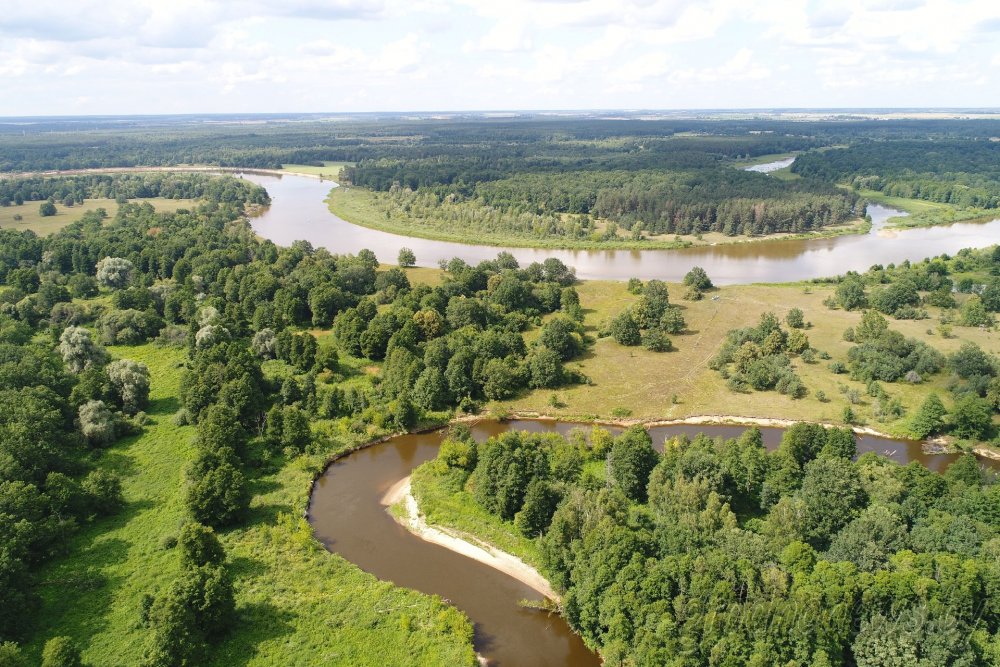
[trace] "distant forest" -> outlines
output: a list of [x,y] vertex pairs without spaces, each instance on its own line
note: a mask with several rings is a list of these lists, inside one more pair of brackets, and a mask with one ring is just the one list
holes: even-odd
[[[989,140],[1000,135],[1000,121],[904,120],[885,121],[853,119],[820,121],[703,119],[625,120],[528,116],[514,119],[411,120],[407,119],[241,123],[223,120],[212,123],[190,119],[95,121],[93,130],[69,132],[65,121],[0,125],[0,171],[13,171],[197,164],[253,168],[279,168],[284,164],[320,165],[325,161],[347,161],[341,180],[374,193],[369,202],[385,220],[411,220],[432,234],[475,237],[486,231],[515,243],[521,240],[607,242],[629,238],[639,242],[649,235],[719,233],[731,236],[810,232],[858,218],[864,211],[858,191],[866,189],[971,208],[996,208],[1000,203],[1000,144]],[[798,153],[791,180],[738,170],[744,159]],[[0,200],[14,201],[16,194],[0,192]]]

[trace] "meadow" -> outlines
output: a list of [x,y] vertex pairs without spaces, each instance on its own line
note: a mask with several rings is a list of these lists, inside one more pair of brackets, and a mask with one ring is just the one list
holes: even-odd
[[[114,199],[88,199],[69,208],[61,204],[56,204],[57,213],[52,216],[42,216],[39,211],[40,201],[28,201],[20,205],[13,204],[5,207],[0,207],[0,229],[29,230],[43,236],[53,233],[78,220],[87,212],[103,208],[111,218],[117,213],[118,205]],[[169,199],[157,197],[130,200],[135,203],[149,202],[159,212],[172,212],[182,208],[189,208],[195,204],[195,200],[185,199]]]
[[[311,478],[337,450],[295,458],[255,477],[249,521],[221,535],[236,581],[237,627],[213,650],[209,664],[223,666],[243,665],[474,664],[470,626],[465,616],[439,599],[393,586],[366,573],[319,545],[302,516]],[[195,457],[193,426],[176,426],[171,419],[178,408],[185,349],[150,344],[109,348],[112,355],[146,363],[152,378],[148,425],[140,435],[120,440],[102,455],[98,465],[123,476],[126,508],[119,514],[80,530],[66,545],[67,555],[52,561],[41,570],[39,591],[43,601],[34,642],[26,647],[36,659],[46,638],[67,635],[84,648],[83,661],[96,665],[139,665],[150,633],[138,622],[143,599],[168,585],[180,571],[172,541],[186,520],[184,468]],[[361,435],[340,445],[344,450],[365,440]]]

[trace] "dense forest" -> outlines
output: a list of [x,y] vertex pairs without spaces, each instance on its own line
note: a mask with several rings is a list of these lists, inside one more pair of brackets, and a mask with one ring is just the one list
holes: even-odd
[[777,451],[767,451],[757,428],[729,441],[701,436],[669,439],[658,452],[642,427],[633,427],[614,437],[603,428],[564,436],[509,432],[478,444],[459,427],[442,446],[438,458],[420,468],[414,476],[454,493],[467,491],[477,506],[537,543],[543,568],[562,595],[565,618],[613,665],[832,665],[882,667],[888,664],[983,667],[1000,661],[1000,487],[971,454],[962,456],[941,475],[914,463],[903,466],[872,453],[856,458],[855,437],[849,430],[801,424],[787,430]]
[[[149,603],[135,619],[149,629],[147,665],[192,664],[234,623],[232,582],[212,530],[239,525],[247,514],[253,477],[277,461],[328,446],[328,439],[316,438],[310,422],[325,421],[328,433],[406,430],[437,409],[474,409],[481,400],[508,398],[530,387],[555,387],[581,379],[563,365],[585,348],[573,271],[555,259],[521,268],[509,254],[473,267],[455,259],[439,287],[412,286],[400,268],[380,271],[373,253],[337,257],[301,242],[283,250],[255,238],[244,217],[245,207],[268,197],[262,189],[225,176],[199,187],[206,200],[189,210],[158,214],[150,204],[123,204],[112,221],[93,211],[46,239],[29,232],[0,230],[0,346],[3,358],[0,389],[11,408],[0,420],[0,549],[0,642],[28,638],[36,605],[32,574],[42,561],[56,556],[73,526],[116,511],[124,504],[118,478],[89,469],[112,442],[143,430],[151,378],[147,366],[116,355],[147,342],[187,352],[175,423],[196,425],[196,456],[187,469],[185,503],[191,523],[175,539],[183,567],[181,578],[165,590],[149,591]],[[135,177],[117,176],[92,182],[113,192],[131,192]],[[381,363],[378,376],[357,373],[352,358]],[[316,337],[306,329],[331,327],[337,336]],[[527,344],[523,332],[538,327],[537,341]],[[46,181],[36,187],[57,191],[60,185]],[[61,185],[70,190],[80,186],[77,178]],[[540,316],[555,313],[541,326]]]
[[855,188],[876,190],[891,196],[921,199],[967,207],[994,209],[1000,207],[1000,142],[994,140],[936,141],[863,142],[848,147],[808,153],[798,158],[791,170],[805,177],[852,184]]
[[0,180],[0,206],[20,205],[27,201],[50,200],[68,205],[81,204],[86,199],[114,199],[121,202],[135,198],[199,199],[204,197],[216,202],[232,202],[265,205],[269,203],[267,193],[261,188],[255,188],[239,179],[222,179],[198,173],[136,173],[132,174],[92,174],[69,177],[31,177]]

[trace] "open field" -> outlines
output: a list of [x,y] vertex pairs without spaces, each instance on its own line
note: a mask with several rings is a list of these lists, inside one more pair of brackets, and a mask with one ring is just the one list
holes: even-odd
[[335,180],[339,179],[341,169],[346,166],[350,166],[353,163],[341,162],[325,161],[322,166],[295,164],[286,164],[282,165],[282,170],[292,173],[318,176],[324,178]]
[[[378,208],[374,193],[363,188],[353,187],[339,187],[332,190],[327,200],[329,211],[341,218],[356,225],[402,235],[433,240],[503,247],[555,248],[607,250],[612,249],[674,249],[694,246],[747,243],[761,243],[774,240],[821,238],[867,232],[868,226],[860,219],[850,223],[830,226],[821,231],[800,234],[778,233],[762,236],[729,236],[716,232],[694,235],[679,235],[669,234],[648,236],[643,240],[635,241],[624,238],[614,241],[594,241],[587,239],[540,238],[475,230],[458,233],[422,226],[413,219],[387,218],[385,213]],[[599,231],[604,228],[604,222],[598,221],[596,226]]]
[[[68,207],[56,203],[57,212],[55,216],[44,217],[39,214],[40,201],[26,202],[19,206],[0,207],[0,229],[32,230],[40,235],[48,235],[80,219],[87,212],[103,207],[112,218],[117,212],[119,206],[114,199],[87,199],[81,204]],[[129,200],[137,203],[148,202],[154,206],[157,211],[171,212],[181,208],[189,208],[195,204],[195,200],[185,199],[148,198]],[[23,220],[14,220],[17,215],[21,216]]]
[[[238,624],[204,664],[231,665],[383,664],[472,664],[471,629],[462,614],[439,600],[381,582],[321,548],[301,516],[312,475],[327,455],[299,457],[256,478],[252,484],[254,495],[249,519],[240,527],[221,535],[236,582]],[[147,363],[152,375],[150,414],[152,421],[142,434],[118,442],[101,457],[100,465],[123,475],[127,505],[121,513],[82,530],[70,540],[67,556],[53,560],[41,570],[39,590],[43,601],[33,642],[27,648],[36,660],[47,637],[69,635],[84,648],[83,659],[90,665],[139,665],[150,632],[138,624],[142,597],[166,587],[179,570],[175,551],[163,547],[164,539],[176,535],[185,520],[183,468],[194,455],[192,426],[175,426],[170,418],[177,409],[184,349],[148,345],[110,348],[113,355]]]
[[[796,419],[839,423],[846,402],[842,387],[858,390],[863,402],[851,407],[868,426],[890,434],[905,435],[906,418],[881,424],[874,419],[864,384],[830,372],[827,360],[809,364],[796,357],[793,364],[810,393],[797,401],[775,392],[734,393],[708,364],[730,329],[756,324],[761,314],[770,311],[782,318],[792,307],[799,307],[814,327],[805,331],[813,347],[830,354],[833,360],[844,361],[852,344],[842,340],[843,330],[860,322],[861,313],[830,309],[821,302],[833,292],[833,286],[811,285],[758,285],[723,287],[697,302],[682,301],[683,286],[670,285],[671,302],[682,306],[689,332],[671,337],[676,350],[657,354],[640,347],[623,347],[610,338],[599,339],[581,358],[567,364],[590,377],[591,385],[574,385],[555,390],[537,390],[493,408],[568,417],[613,417],[611,411],[619,407],[635,418],[676,419],[698,415],[732,415],[750,417]],[[906,335],[926,342],[946,354],[955,351],[965,341],[973,341],[989,352],[1000,353],[1000,334],[994,331],[954,326],[954,338],[945,339],[936,333],[938,309],[930,308],[932,319],[900,321],[890,319],[890,326]],[[595,336],[601,324],[638,298],[627,291],[625,283],[593,281],[578,285],[588,335]],[[919,385],[900,383],[883,385],[890,395],[898,397],[909,411],[915,409],[934,387],[947,402],[946,374],[940,374],[930,382]],[[818,390],[826,394],[827,403],[816,399]],[[560,407],[551,405],[554,394]]]

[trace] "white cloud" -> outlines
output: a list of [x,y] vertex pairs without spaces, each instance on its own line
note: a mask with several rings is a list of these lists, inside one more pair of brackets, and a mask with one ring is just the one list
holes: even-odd
[[681,0],[233,0],[0,0],[0,86],[18,93],[0,98],[0,114],[63,112],[62,100],[78,100],[80,112],[100,113],[164,111],[543,108],[761,106],[993,105],[1000,80],[1000,59],[994,36],[1000,32],[1000,4],[992,0],[712,0],[696,3]]

